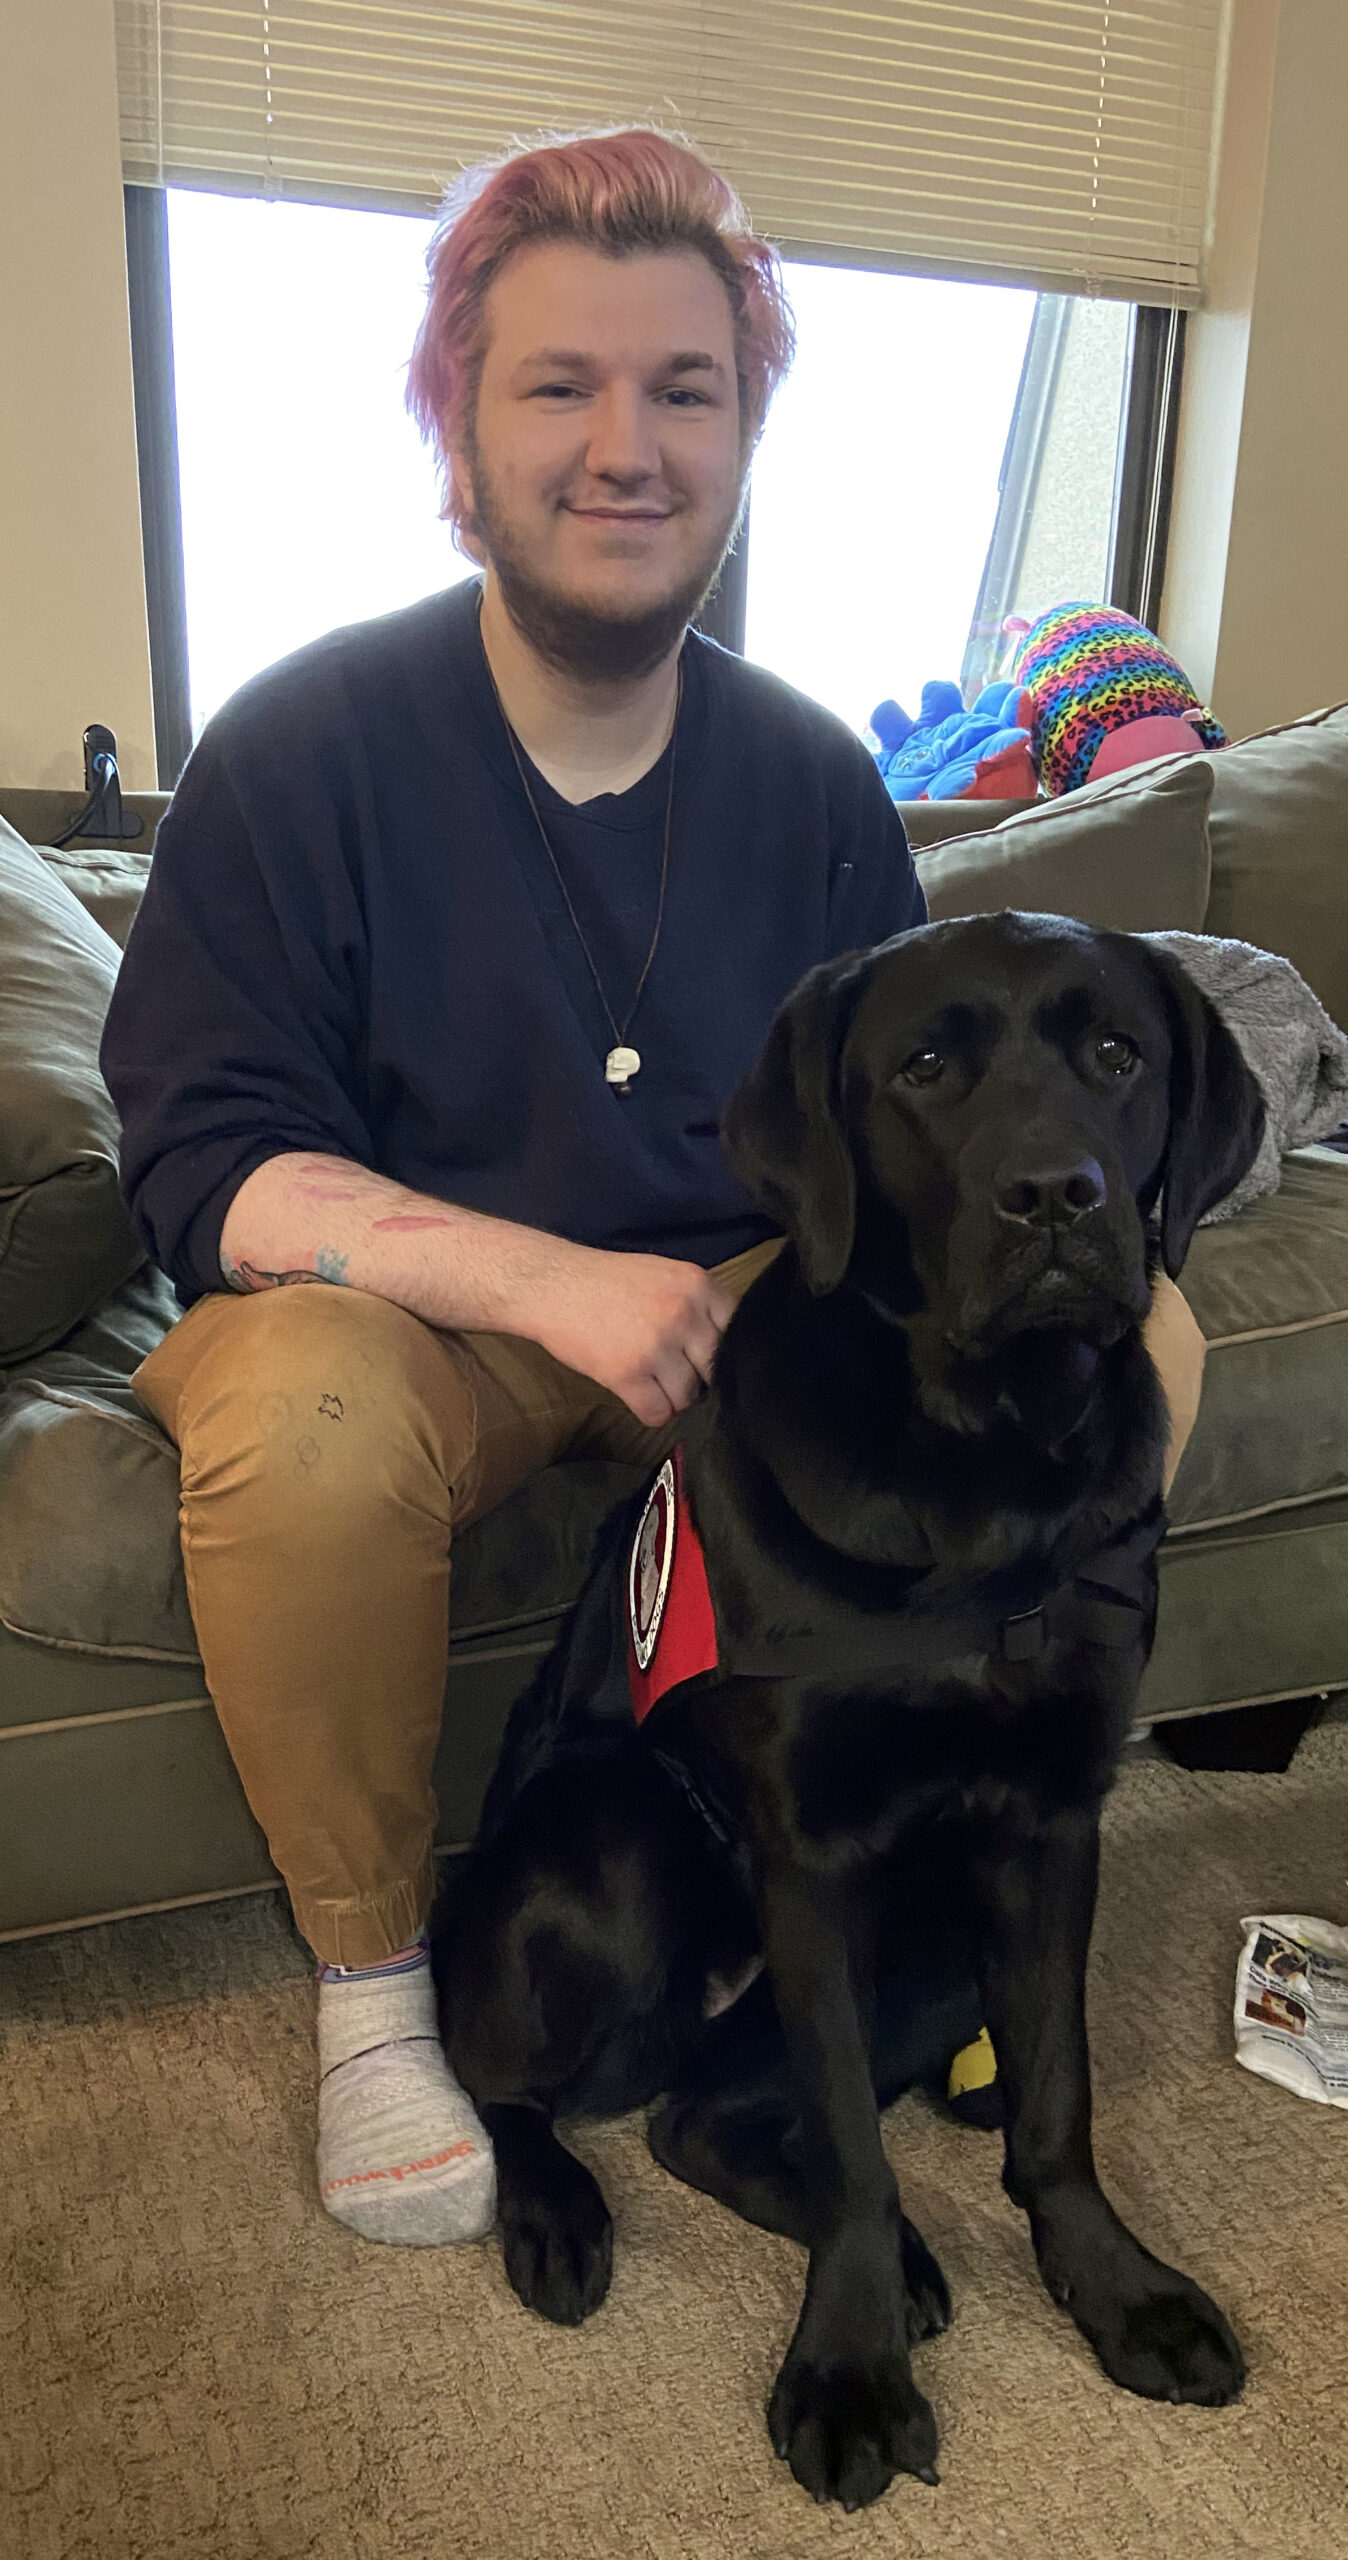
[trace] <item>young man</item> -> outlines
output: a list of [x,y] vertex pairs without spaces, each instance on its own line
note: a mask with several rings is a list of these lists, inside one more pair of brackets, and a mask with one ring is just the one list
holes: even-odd
[[[717,1149],[716,1120],[785,995],[810,965],[924,921],[902,827],[859,741],[816,705],[688,632],[733,534],[752,449],[791,343],[776,265],[725,184],[691,151],[639,131],[524,152],[466,191],[436,235],[410,397],[444,462],[448,513],[485,577],[314,645],[244,687],[203,733],[168,812],[108,1023],[103,1066],[123,1119],[126,1192],[149,1246],[189,1309],[137,1377],[138,1395],[182,1451],[182,1551],[202,1659],[232,1755],[320,1966],[319,2184],[327,2208],[368,2236],[419,2244],[480,2235],[495,2210],[490,2147],[437,2042],[423,1931],[432,1889],[432,1764],[444,1694],[450,1537],[541,1466],[568,1453],[656,1457],[707,1377],[735,1300],[775,1247]],[[1190,1343],[1166,1384],[1198,1374]]]

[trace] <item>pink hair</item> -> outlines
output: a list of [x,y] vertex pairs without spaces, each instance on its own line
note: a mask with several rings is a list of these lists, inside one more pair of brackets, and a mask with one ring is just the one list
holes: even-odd
[[485,303],[492,283],[517,249],[548,241],[573,241],[614,257],[689,249],[704,256],[727,289],[734,327],[743,452],[750,452],[794,350],[793,323],[774,249],[751,232],[744,207],[729,184],[694,149],[652,129],[578,134],[470,171],[452,187],[428,250],[429,298],[410,362],[406,402],[424,436],[439,448],[447,519],[461,531],[465,512],[453,482],[450,447],[470,431],[486,348]]

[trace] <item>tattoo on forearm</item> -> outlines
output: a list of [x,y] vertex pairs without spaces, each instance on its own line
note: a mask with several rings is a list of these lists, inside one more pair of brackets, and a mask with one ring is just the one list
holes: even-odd
[[349,1256],[332,1248],[324,1247],[315,1252],[315,1269],[263,1270],[245,1260],[236,1262],[221,1253],[222,1271],[228,1287],[237,1293],[246,1294],[290,1286],[317,1283],[345,1286]]

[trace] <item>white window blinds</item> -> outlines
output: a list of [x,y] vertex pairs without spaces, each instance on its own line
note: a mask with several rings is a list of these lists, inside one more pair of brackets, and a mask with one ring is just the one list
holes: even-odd
[[870,7],[812,0],[466,0],[116,0],[125,166],[128,179],[425,212],[460,168],[545,131],[652,121],[686,133],[740,188],[756,225],[793,253],[1184,305],[1198,302],[1214,164],[1227,0],[1005,0],[1003,5],[938,5],[936,0],[872,0]]

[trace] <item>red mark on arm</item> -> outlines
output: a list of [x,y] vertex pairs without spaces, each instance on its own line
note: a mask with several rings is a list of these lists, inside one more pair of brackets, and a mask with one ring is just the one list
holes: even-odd
[[390,1231],[415,1232],[450,1227],[454,1222],[446,1217],[408,1212],[394,1214],[373,1222],[369,1231],[373,1234]]

